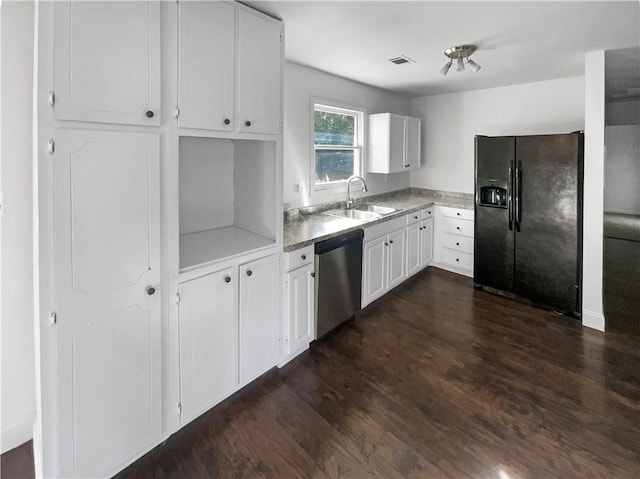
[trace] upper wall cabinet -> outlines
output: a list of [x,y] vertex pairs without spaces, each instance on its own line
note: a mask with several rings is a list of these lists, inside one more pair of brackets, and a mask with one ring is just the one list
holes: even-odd
[[417,118],[385,113],[369,115],[368,169],[369,173],[380,173],[385,174],[402,172],[417,169],[420,165],[421,121]]
[[159,125],[161,100],[160,73],[160,2],[150,0],[126,2],[55,2],[54,10],[53,115],[54,119],[138,125]]
[[282,52],[282,23],[276,20],[231,4],[219,2],[180,2],[179,41],[179,127],[231,132],[276,134],[280,133]]
[[180,110],[179,123],[181,127],[229,131],[234,129],[234,63],[235,25],[236,11],[232,5],[221,2],[199,2],[179,2],[179,106]]

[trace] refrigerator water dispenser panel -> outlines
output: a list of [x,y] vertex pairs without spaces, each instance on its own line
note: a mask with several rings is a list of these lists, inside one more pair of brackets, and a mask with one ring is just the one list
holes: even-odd
[[484,206],[502,208],[508,208],[508,191],[507,187],[508,181],[507,179],[488,179],[488,180],[479,180],[479,206]]

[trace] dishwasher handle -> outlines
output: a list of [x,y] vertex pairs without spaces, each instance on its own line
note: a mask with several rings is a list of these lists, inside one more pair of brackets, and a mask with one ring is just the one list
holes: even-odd
[[341,235],[315,244],[315,254],[318,255],[329,252],[333,250],[355,242],[362,242],[364,235],[362,228],[354,231],[347,233]]

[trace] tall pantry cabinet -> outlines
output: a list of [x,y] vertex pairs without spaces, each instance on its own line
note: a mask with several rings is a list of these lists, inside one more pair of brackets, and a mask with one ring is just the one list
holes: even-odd
[[38,152],[35,174],[38,211],[36,278],[38,282],[36,338],[38,390],[34,443],[37,474],[47,477],[108,477],[118,472],[188,422],[278,362],[280,354],[279,254],[282,246],[282,138],[281,129],[282,23],[234,2],[140,2],[41,2],[37,8],[37,96],[36,137]]

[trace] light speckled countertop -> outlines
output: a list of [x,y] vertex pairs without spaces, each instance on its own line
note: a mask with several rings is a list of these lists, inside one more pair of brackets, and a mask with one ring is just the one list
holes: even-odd
[[443,192],[433,192],[426,190],[407,189],[395,194],[388,194],[362,198],[356,201],[357,204],[365,203],[391,207],[400,210],[390,215],[365,221],[334,217],[320,213],[306,215],[301,213],[298,218],[285,221],[284,230],[284,251],[288,252],[361,228],[384,222],[432,205],[436,205],[469,209],[473,209],[474,203],[471,195],[455,193],[450,196]]

